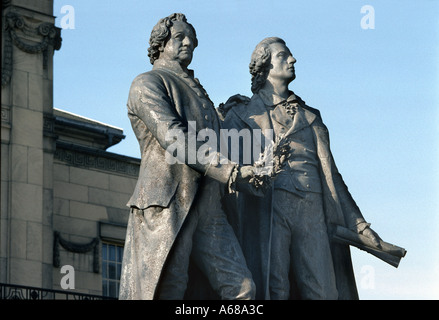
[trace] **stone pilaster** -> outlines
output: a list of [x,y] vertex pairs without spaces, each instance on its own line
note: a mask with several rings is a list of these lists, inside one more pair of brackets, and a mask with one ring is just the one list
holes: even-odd
[[53,0],[3,0],[2,15],[3,26],[2,31],[1,157],[0,282],[41,287],[52,287],[52,246],[53,242],[52,213],[52,199],[53,195],[52,170],[54,147],[54,139],[51,129],[51,122],[53,118],[53,58],[54,50],[58,50],[61,44],[60,29],[54,26],[55,18],[53,14]]

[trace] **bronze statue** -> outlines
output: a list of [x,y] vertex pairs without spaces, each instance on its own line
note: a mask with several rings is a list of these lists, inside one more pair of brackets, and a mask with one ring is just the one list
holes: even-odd
[[[270,190],[263,198],[242,194],[228,198],[230,219],[239,239],[257,287],[256,299],[358,299],[348,243],[353,245],[335,234],[342,235],[336,230],[345,230],[366,240],[374,250],[380,251],[384,243],[365,220],[347,188],[336,166],[330,150],[328,131],[318,110],[310,107],[298,96],[289,89],[289,85],[295,78],[295,59],[283,39],[271,37],[260,42],[252,53],[250,66],[252,98],[231,108],[225,117],[224,128],[232,129],[271,132],[276,141],[287,139],[290,152],[282,172],[276,176]],[[248,163],[241,157],[241,165],[255,163],[255,157]],[[266,147],[262,139],[261,150]]]
[[[120,299],[174,299],[193,298],[188,284],[192,260],[220,299],[251,299],[255,297],[254,285],[240,246],[221,206],[221,195],[229,189],[243,190],[255,194],[259,193],[249,182],[254,170],[250,166],[238,167],[236,163],[218,161],[221,157],[213,144],[207,146],[194,135],[219,133],[220,123],[217,112],[207,94],[188,66],[191,62],[193,53],[198,44],[195,30],[183,14],[176,13],[160,20],[151,32],[149,54],[153,69],[136,77],[131,85],[128,102],[128,115],[140,145],[142,158],[138,182],[128,205],[131,209],[127,230],[120,288]],[[209,150],[210,156],[201,161],[198,156]]]

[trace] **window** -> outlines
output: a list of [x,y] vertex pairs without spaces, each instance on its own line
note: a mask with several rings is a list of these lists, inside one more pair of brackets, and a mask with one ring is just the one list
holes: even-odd
[[102,292],[103,296],[118,298],[119,294],[119,287],[123,254],[123,246],[115,244],[102,242]]

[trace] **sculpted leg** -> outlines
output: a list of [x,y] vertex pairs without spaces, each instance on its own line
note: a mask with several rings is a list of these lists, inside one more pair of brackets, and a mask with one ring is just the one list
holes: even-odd
[[292,232],[293,236],[291,250],[292,261],[294,272],[294,276],[299,288],[301,299],[326,300],[333,300],[338,298],[338,293],[336,287],[332,258],[324,215],[321,195],[314,193],[307,193],[306,197],[297,201],[297,210],[292,225]]
[[245,259],[237,239],[221,207],[220,198],[220,183],[209,179],[204,186],[198,202],[199,217],[199,223],[194,235],[193,254],[196,261],[199,267],[207,277],[213,289],[220,295],[221,299],[228,300],[247,300],[254,299],[255,295],[255,286],[250,272],[247,267]]
[[189,260],[193,245],[193,235],[198,223],[198,214],[195,210],[191,210],[174,244],[164,268],[160,282],[157,295],[159,300],[182,300],[187,289]]
[[288,205],[281,205],[282,203],[286,204],[285,202],[288,198],[284,196],[289,194],[286,192],[276,190],[274,195],[275,199],[275,203],[273,211],[272,250],[270,264],[270,299],[275,300],[287,300],[290,296],[290,285],[289,280],[290,258],[291,231],[286,218],[289,214]]

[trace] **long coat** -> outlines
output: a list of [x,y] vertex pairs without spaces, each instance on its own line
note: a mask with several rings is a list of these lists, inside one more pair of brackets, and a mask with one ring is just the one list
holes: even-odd
[[[140,146],[141,162],[138,181],[133,194],[127,205],[132,208],[140,210],[155,208],[155,214],[144,215],[145,223],[143,228],[135,230],[132,223],[128,223],[120,287],[120,299],[154,299],[155,294],[165,262],[183,223],[190,209],[194,204],[200,180],[205,174],[223,183],[227,182],[234,167],[233,163],[223,164],[216,162],[206,163],[198,161],[196,155],[199,148],[205,145],[205,141],[198,141],[190,132],[199,133],[200,129],[209,128],[219,133],[220,124],[215,108],[201,85],[191,74],[185,73],[177,62],[158,60],[154,63],[153,69],[136,77],[132,83],[127,104],[129,117]],[[172,164],[167,153],[170,148],[177,151],[177,162]],[[170,139],[173,132],[178,139]],[[135,219],[131,213],[130,219]]]
[[[269,299],[268,287],[269,283],[271,225],[272,217],[272,198],[273,190],[269,190],[263,199],[241,194],[234,198],[229,194],[224,200],[228,207],[230,221],[237,234],[246,257],[248,266],[252,273],[257,287],[257,299]],[[329,136],[327,128],[323,123],[319,111],[306,105],[300,98],[299,103],[304,108],[305,121],[298,127],[311,126],[320,166],[320,174],[323,193],[325,216],[329,235],[331,239],[332,226],[337,225],[345,226],[354,230],[357,224],[365,220],[348,190],[336,166],[330,150]],[[260,96],[256,93],[247,105],[243,104],[233,107],[228,113],[222,126],[226,129],[248,129],[252,131],[256,129],[266,130],[273,129],[271,120],[278,121],[285,126],[289,126],[290,119],[281,118],[271,119]],[[337,287],[340,299],[358,299],[349,246],[338,243],[330,239],[331,251],[333,259]],[[265,140],[256,138],[253,142],[260,143],[263,151]]]

